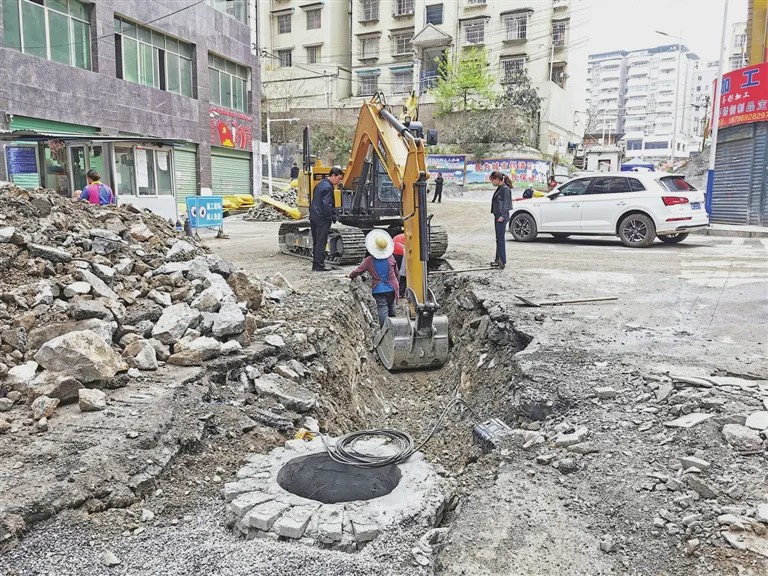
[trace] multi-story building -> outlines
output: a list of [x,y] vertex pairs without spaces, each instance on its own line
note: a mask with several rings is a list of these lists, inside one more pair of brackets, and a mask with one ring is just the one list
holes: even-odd
[[692,131],[691,146],[694,151],[702,148],[705,137],[708,131],[708,123],[712,106],[714,83],[719,71],[719,61],[705,61],[699,60],[696,65],[694,82],[692,86],[691,100],[692,112]]
[[377,0],[352,0],[352,41],[353,96],[365,97],[377,90],[396,97],[415,90],[426,104],[433,101],[428,91],[436,83],[440,60],[448,58],[456,62],[464,48],[481,46],[485,48],[492,73],[498,78],[497,90],[502,91],[505,82],[520,68],[526,69],[543,99],[539,135],[539,149],[547,155],[565,154],[569,143],[577,142],[575,111],[583,95],[569,78],[584,77],[577,69],[575,74],[568,68],[573,46],[571,27],[572,11],[568,0],[534,0],[525,4],[479,0],[394,0],[388,3]]
[[747,66],[748,59],[747,30],[747,22],[739,22],[731,25],[728,37],[728,55],[727,66],[729,71],[738,69]]
[[260,88],[258,60],[253,51],[249,20],[254,8],[248,0],[208,0],[181,5],[175,0],[136,1],[132,0],[3,0],[0,21],[0,131],[3,153],[0,162],[0,179],[10,179],[28,186],[42,185],[71,196],[85,185],[85,173],[95,168],[116,193],[119,201],[136,204],[175,219],[183,209],[186,195],[248,193],[261,186],[253,162],[253,141],[260,141]]
[[748,0],[747,25],[747,46],[746,50],[747,58],[747,64],[751,66],[764,62],[768,60],[768,0]]
[[628,156],[659,160],[688,157],[693,128],[691,88],[694,84],[697,57],[684,46],[675,44],[640,50],[590,55],[589,62],[588,114],[596,120],[592,133],[599,132],[603,123],[607,124],[615,119],[613,130],[624,135]]
[[[357,107],[361,100],[381,90],[393,104],[398,104],[414,89],[424,104],[435,102],[428,91],[436,84],[440,62],[447,58],[457,61],[463,49],[473,46],[485,46],[492,73],[498,78],[497,89],[500,93],[505,82],[518,69],[525,68],[544,99],[539,129],[541,150],[547,154],[565,153],[569,144],[581,140],[575,129],[576,114],[583,97],[578,82],[584,76],[574,56],[570,0],[532,0],[523,6],[516,3],[481,0],[353,0],[349,3],[338,1],[302,5],[296,0],[272,0],[262,2],[260,37],[264,66],[265,93],[271,109],[286,109],[342,100],[341,105]],[[321,8],[323,19],[317,32],[309,35],[302,15]],[[307,47],[322,42],[320,65],[311,65]],[[286,84],[286,94],[281,94],[277,84]],[[281,107],[280,100],[290,100],[292,104]],[[303,78],[302,83],[289,80]]]
[[257,5],[258,12],[257,26],[262,60],[262,82],[265,104],[270,112],[278,112],[296,108],[331,107],[350,97],[351,75],[350,30],[350,7],[348,2],[335,0],[329,2],[305,0],[258,0]]

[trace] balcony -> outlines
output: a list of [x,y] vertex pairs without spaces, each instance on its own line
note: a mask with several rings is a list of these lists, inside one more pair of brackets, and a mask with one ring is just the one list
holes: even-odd
[[556,10],[564,10],[568,8],[570,3],[570,0],[553,0],[553,9]]

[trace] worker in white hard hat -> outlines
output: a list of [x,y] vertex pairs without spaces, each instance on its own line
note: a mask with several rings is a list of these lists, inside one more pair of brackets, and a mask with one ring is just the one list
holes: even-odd
[[351,280],[367,271],[372,280],[372,293],[377,305],[379,323],[382,327],[387,317],[393,317],[397,314],[395,305],[398,299],[399,292],[398,269],[396,262],[393,256],[394,248],[394,241],[385,230],[373,229],[366,237],[366,249],[370,255],[356,268],[348,275]]

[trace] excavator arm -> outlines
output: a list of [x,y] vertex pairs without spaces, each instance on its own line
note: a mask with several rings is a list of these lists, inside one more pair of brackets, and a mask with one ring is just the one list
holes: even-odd
[[394,186],[401,193],[401,214],[406,242],[404,255],[408,288],[406,298],[405,317],[388,318],[376,339],[377,352],[386,368],[390,370],[439,366],[448,359],[448,318],[438,314],[440,307],[428,285],[427,263],[429,258],[429,218],[427,214],[427,181],[429,177],[426,166],[426,153],[420,124],[413,122],[405,125],[387,109],[381,97],[377,95],[362,106],[355,134],[351,158],[341,183],[344,189],[354,189],[356,196],[366,192],[365,187],[369,185],[374,153],[385,168]]

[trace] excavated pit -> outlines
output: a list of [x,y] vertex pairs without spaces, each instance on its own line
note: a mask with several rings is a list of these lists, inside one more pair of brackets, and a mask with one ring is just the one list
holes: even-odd
[[334,461],[327,453],[323,452],[293,459],[283,466],[278,473],[277,482],[285,490],[298,496],[326,504],[332,504],[355,501],[366,501],[381,497],[391,493],[400,481],[402,475],[397,466],[391,464],[387,466],[375,468],[360,468]]

